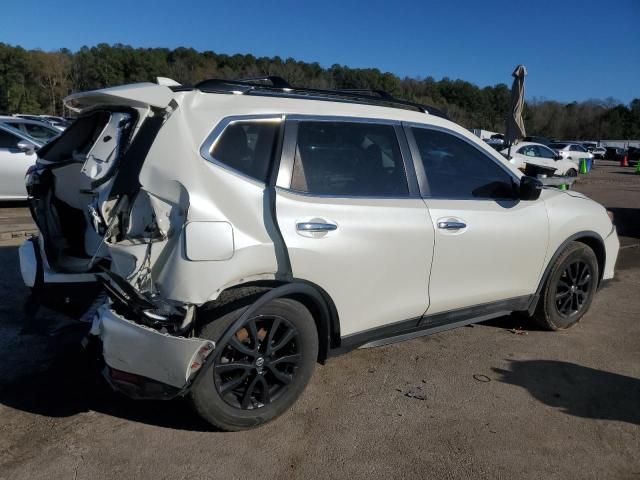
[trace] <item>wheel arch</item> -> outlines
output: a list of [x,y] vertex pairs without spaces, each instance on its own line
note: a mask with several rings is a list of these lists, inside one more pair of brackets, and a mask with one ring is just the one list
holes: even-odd
[[[314,319],[318,334],[319,341],[318,362],[323,364],[329,356],[329,352],[340,345],[340,325],[336,307],[332,299],[324,289],[313,283],[300,279],[294,279],[290,281],[271,280],[248,282],[232,286],[222,291],[218,298],[223,300],[209,302],[199,307],[200,311],[215,312],[215,316],[220,316],[228,311],[230,305],[248,304],[248,308],[237,321],[238,327],[260,307],[277,298],[288,298],[302,303],[310,312]],[[232,302],[224,301],[225,297],[232,297]],[[229,330],[234,331],[233,325]]]
[[543,288],[549,276],[554,263],[570,243],[576,241],[585,244],[591,248],[596,256],[598,264],[599,273],[598,284],[602,280],[606,261],[606,251],[603,238],[597,232],[591,231],[582,231],[574,234],[564,240],[556,250],[553,255],[547,263],[531,303],[528,309],[529,314],[532,315],[535,310]]

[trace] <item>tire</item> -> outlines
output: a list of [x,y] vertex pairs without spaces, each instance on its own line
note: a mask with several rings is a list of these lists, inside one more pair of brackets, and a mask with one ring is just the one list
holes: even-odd
[[203,327],[199,336],[216,342],[213,363],[195,382],[189,394],[192,405],[200,416],[215,427],[227,431],[237,431],[255,428],[276,418],[293,405],[306,386],[312,375],[318,355],[318,336],[314,320],[310,312],[299,302],[289,299],[275,299],[259,309],[235,333],[225,345],[217,343],[232,325],[249,306],[240,307],[212,321]]
[[573,169],[568,169],[566,173],[566,176],[571,177],[577,177],[577,170]]
[[596,291],[599,277],[599,269],[597,259],[592,249],[583,243],[575,242],[570,243],[554,262],[544,287],[533,318],[543,328],[554,331],[566,329],[576,324],[589,309]]

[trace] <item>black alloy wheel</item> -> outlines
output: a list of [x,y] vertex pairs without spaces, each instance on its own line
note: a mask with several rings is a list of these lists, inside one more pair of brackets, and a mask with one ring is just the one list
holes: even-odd
[[593,250],[584,243],[572,240],[552,264],[547,278],[545,282],[533,317],[536,322],[544,328],[550,330],[560,330],[569,328],[578,322],[589,309],[597,289],[599,278],[599,267],[598,260]]
[[249,319],[241,328],[237,330],[217,357],[213,366],[214,384],[221,397],[230,405],[236,408],[249,410],[263,407],[277,400],[296,375],[301,357],[297,340],[299,333],[295,326],[282,317],[274,316],[257,316]]
[[566,266],[556,285],[555,302],[556,308],[559,314],[566,318],[578,314],[585,305],[585,303],[591,291],[593,276],[589,264],[581,260],[576,260]]
[[313,316],[303,304],[292,299],[277,298],[259,308],[240,325],[235,324],[255,299],[240,298],[233,301],[234,306],[221,316],[212,311],[209,318],[203,318],[205,324],[197,332],[198,336],[216,342],[211,365],[198,376],[189,393],[189,398],[197,413],[214,426],[223,430],[236,431],[257,427],[276,418],[293,405],[311,378],[318,356],[318,334]]

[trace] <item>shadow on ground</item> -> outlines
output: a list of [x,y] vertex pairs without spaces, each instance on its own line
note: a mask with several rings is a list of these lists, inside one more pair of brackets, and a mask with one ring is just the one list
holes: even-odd
[[[83,412],[92,411],[137,422],[168,428],[193,431],[213,431],[213,429],[196,415],[184,399],[165,401],[135,401],[113,392],[100,375],[97,368],[92,368],[92,363],[77,343],[60,349],[45,367],[37,372],[28,372],[13,381],[0,385],[0,403],[18,410],[48,417],[69,417]],[[20,361],[18,353],[16,361]]]
[[640,208],[608,208],[614,215],[614,223],[615,223],[618,235],[623,236],[640,239]]
[[567,362],[546,360],[516,361],[510,360],[510,370],[492,369],[501,376],[500,381],[525,388],[534,397],[541,402],[570,415],[585,418],[622,421],[640,426],[640,379],[612,373]]
[[527,317],[525,313],[515,313],[499,317],[481,323],[481,325],[512,331],[539,331],[543,329],[531,318]]
[[24,287],[20,277],[17,247],[0,247],[0,264],[3,268],[0,274],[0,404],[22,411],[50,417],[69,417],[82,412],[93,411],[138,422],[176,429],[200,431],[212,431],[211,427],[199,418],[184,399],[165,401],[135,401],[113,392],[100,375],[98,366],[80,346],[79,341],[83,335],[82,329],[74,328],[53,329],[57,333],[51,336],[43,324],[50,321],[65,324],[50,312],[40,312],[36,322],[30,321],[23,307],[29,291]]
[[21,208],[28,207],[28,202],[25,200],[20,200],[18,201],[0,201],[0,208]]

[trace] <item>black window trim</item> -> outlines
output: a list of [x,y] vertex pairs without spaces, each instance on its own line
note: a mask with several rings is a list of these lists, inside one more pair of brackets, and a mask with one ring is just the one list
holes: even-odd
[[[316,198],[372,199],[380,199],[399,200],[420,198],[419,188],[417,175],[412,162],[409,147],[402,124],[399,120],[348,116],[291,114],[284,116],[285,133],[279,173],[277,178],[276,187],[292,194]],[[311,122],[328,122],[365,123],[379,125],[388,125],[394,128],[403,163],[408,189],[408,196],[387,196],[318,194],[298,191],[291,188],[291,184],[293,173],[293,165],[295,157],[295,151],[297,144],[297,132],[299,123],[304,121]]]
[[264,186],[265,182],[249,175],[226,164],[213,157],[211,153],[217,143],[224,133],[227,128],[233,124],[240,123],[263,122],[271,122],[278,123],[281,129],[284,122],[285,116],[280,112],[275,114],[265,114],[243,115],[231,116],[225,117],[218,122],[205,139],[200,148],[200,154],[203,159],[253,183],[260,186]]
[[437,131],[451,135],[465,142],[477,150],[488,159],[498,165],[512,180],[515,185],[520,185],[520,178],[513,172],[502,162],[469,139],[460,133],[448,128],[436,125],[427,124],[412,122],[402,122],[402,124],[409,146],[414,166],[417,176],[422,198],[438,200],[454,200],[495,201],[503,201],[508,199],[489,197],[435,197],[430,194],[427,177],[419,150],[412,129],[417,128]]

